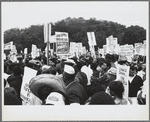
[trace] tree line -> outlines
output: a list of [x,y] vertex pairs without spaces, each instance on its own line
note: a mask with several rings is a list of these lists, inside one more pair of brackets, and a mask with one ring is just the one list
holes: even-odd
[[[127,44],[131,44],[143,42],[143,40],[146,40],[146,31],[143,27],[137,26],[139,25],[127,27],[124,25],[119,24],[115,22],[102,20],[96,20],[96,18],[90,18],[89,20],[85,20],[85,19],[81,17],[77,18],[72,18],[68,17],[68,18],[58,21],[54,23],[51,23],[51,32],[53,36],[57,30],[57,32],[67,32],[69,36],[69,41],[72,42],[82,42],[83,46],[86,46],[87,49],[89,49],[88,41],[87,32],[94,32],[96,38],[97,46],[95,46],[95,50],[97,47],[102,48],[106,43],[106,38],[107,38],[111,35],[113,35],[113,37],[118,38],[118,43],[121,45]],[[10,29],[4,32],[4,43],[9,43],[7,42],[13,41],[13,44],[16,45],[17,51],[19,52],[24,50],[24,48],[28,48],[28,52],[31,52],[31,48],[32,44],[34,44],[43,51],[45,49],[46,45],[44,42],[44,25],[33,25],[28,28],[23,29],[15,28]]]

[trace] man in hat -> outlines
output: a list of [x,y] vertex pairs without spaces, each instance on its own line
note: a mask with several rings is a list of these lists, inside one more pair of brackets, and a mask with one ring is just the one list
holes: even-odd
[[84,105],[86,100],[87,100],[87,95],[85,90],[82,85],[78,82],[77,82],[74,80],[75,76],[75,71],[74,67],[70,64],[69,63],[64,65],[63,79],[66,85],[66,93],[68,97],[68,100],[69,104],[77,103],[83,105]]

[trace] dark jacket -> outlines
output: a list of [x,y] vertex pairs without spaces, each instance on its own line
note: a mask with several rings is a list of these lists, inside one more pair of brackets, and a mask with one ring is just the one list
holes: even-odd
[[129,84],[129,97],[137,97],[137,93],[141,88],[142,85],[143,87],[143,81],[141,77],[137,75],[136,75],[130,84],[130,81]]
[[66,93],[67,95],[69,100],[69,104],[74,103],[78,103],[82,105],[84,105],[86,101],[88,98],[85,90],[81,84],[78,82],[74,81],[68,85],[66,89]]
[[10,85],[10,87],[13,87],[16,91],[19,98],[20,98],[20,94],[22,82],[22,76],[10,76],[10,78],[9,76],[7,80]]

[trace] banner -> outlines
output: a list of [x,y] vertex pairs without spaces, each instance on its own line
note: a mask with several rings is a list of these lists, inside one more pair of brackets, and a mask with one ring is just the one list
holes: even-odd
[[106,38],[107,52],[107,53],[112,54],[117,54],[118,48],[117,46],[118,44],[117,38],[113,38],[112,34],[111,36],[110,36],[107,38]]
[[96,42],[95,36],[94,32],[87,32],[88,40],[89,46],[93,46],[97,45]]
[[12,50],[13,46],[13,42],[11,40],[11,42],[4,44],[4,50]]
[[56,40],[56,54],[61,54],[65,55],[69,53],[69,44],[68,33],[64,32],[55,32]]
[[125,55],[123,56],[127,57],[127,59],[130,63],[132,61],[134,54],[134,49],[133,45],[131,45],[125,44],[127,45],[122,45],[119,47],[119,51],[118,54],[121,55]]
[[117,67],[117,76],[116,80],[118,80],[122,82],[124,86],[124,96],[123,94],[124,98],[128,98],[128,83],[129,75],[129,71],[130,67],[129,66],[121,65],[118,64]]
[[24,68],[24,72],[23,79],[21,89],[20,96],[23,100],[24,101],[28,103],[30,103],[31,99],[31,93],[29,87],[29,83],[32,78],[36,76],[37,72],[37,71],[28,67],[26,67]]

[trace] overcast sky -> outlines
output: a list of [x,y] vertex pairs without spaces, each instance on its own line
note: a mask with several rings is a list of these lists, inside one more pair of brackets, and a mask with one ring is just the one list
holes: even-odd
[[132,25],[138,25],[145,28],[147,30],[149,26],[148,21],[149,16],[148,13],[148,1],[143,2],[137,1],[139,2],[130,2],[124,1],[126,2],[116,1],[103,1],[75,2],[68,2],[62,1],[64,2],[1,2],[2,8],[1,7],[2,13],[2,31],[4,31],[13,28],[26,28],[32,25],[36,25],[39,24],[41,25],[48,22],[53,22],[53,23],[66,18],[69,17],[74,18],[83,17],[84,19],[95,18],[98,20],[104,20],[116,22],[120,24],[124,25],[128,27]]

